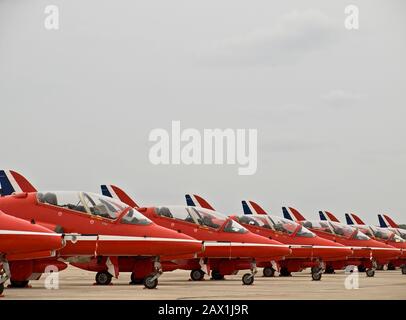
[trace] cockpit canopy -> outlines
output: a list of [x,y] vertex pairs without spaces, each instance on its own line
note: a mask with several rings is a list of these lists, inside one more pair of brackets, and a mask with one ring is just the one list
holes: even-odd
[[398,228],[399,229],[395,229],[395,231],[402,239],[406,240],[406,230]]
[[345,225],[341,223],[332,221],[301,221],[300,223],[304,226],[310,229],[317,230],[323,232],[332,234],[343,237],[349,239],[366,240],[371,239],[366,235],[357,229],[351,226]]
[[221,230],[225,232],[236,233],[244,233],[249,232],[245,228],[235,221],[224,215],[218,212],[212,210],[190,206],[186,207],[180,206],[164,206],[155,208],[157,214],[164,217],[171,218],[211,228],[218,230],[223,229]]
[[303,226],[291,220],[275,216],[261,215],[244,215],[237,218],[242,223],[244,223],[252,225],[270,229],[290,235],[296,232],[296,236],[301,237],[307,237],[311,238],[317,236],[312,232],[310,231]]
[[115,220],[119,217],[121,213],[128,209],[128,212],[121,218],[121,223],[126,224],[148,225],[152,222],[150,220],[135,209],[131,208],[121,201],[101,195],[87,192],[37,192],[37,198],[39,203],[51,205],[80,212],[94,216],[97,216],[111,220]]
[[371,230],[375,238],[382,240],[387,240],[397,242],[405,242],[405,240],[394,232],[387,228],[378,227],[374,226],[370,226],[370,230]]

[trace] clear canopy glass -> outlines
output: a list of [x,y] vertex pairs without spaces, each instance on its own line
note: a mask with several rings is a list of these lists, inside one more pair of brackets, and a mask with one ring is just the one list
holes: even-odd
[[129,206],[119,200],[101,195],[88,192],[77,192],[73,191],[69,192],[63,191],[57,191],[55,192],[47,192],[37,193],[37,198],[40,203],[56,206],[104,218],[111,220],[115,220],[124,210],[129,209],[128,213],[125,214],[121,222],[127,224],[150,224],[151,221],[135,209],[130,209]]
[[208,227],[216,230],[220,230],[224,226],[223,231],[225,232],[240,233],[244,233],[248,231],[238,223],[232,220],[228,217],[216,211],[211,210],[202,208],[195,207],[173,206],[164,206],[162,207],[157,207],[156,212],[157,214],[165,217],[192,223],[199,225]]

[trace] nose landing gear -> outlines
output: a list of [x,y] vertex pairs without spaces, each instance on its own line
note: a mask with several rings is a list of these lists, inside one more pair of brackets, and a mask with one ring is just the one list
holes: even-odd
[[257,274],[257,269],[256,264],[254,261],[251,265],[251,273],[247,273],[243,275],[242,279],[243,285],[252,285],[254,282],[256,272]]
[[311,272],[312,280],[315,281],[320,281],[322,277],[322,273],[324,272],[325,268],[325,264],[321,261],[319,261],[319,265],[317,266],[312,267]]

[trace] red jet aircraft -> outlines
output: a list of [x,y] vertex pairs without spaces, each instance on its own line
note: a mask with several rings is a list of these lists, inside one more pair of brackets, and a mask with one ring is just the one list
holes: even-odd
[[10,216],[0,211],[0,296],[4,289],[4,284],[10,277],[10,268],[9,264],[13,261],[22,261],[35,258],[37,259],[55,256],[55,251],[61,249],[64,245],[64,241],[61,234],[57,234],[46,228],[15,217]]
[[282,210],[285,218],[298,222],[318,235],[326,239],[331,240],[349,247],[353,250],[353,255],[346,261],[337,261],[329,262],[326,269],[328,273],[334,272],[334,269],[340,269],[349,265],[358,265],[360,271],[365,268],[368,277],[374,277],[377,262],[386,261],[397,259],[400,254],[400,250],[372,239],[355,228],[335,221],[308,221],[301,215],[299,211],[291,207],[287,208],[283,206]]
[[[403,239],[406,240],[406,230],[398,227],[398,225],[392,218],[385,214],[381,215],[382,214],[378,214],[379,223],[382,228],[387,228],[392,231],[394,232]],[[405,252],[403,251],[402,259],[400,259],[394,263],[393,268],[396,267],[401,267],[402,274],[406,274],[406,266],[405,257],[404,259]]]
[[401,267],[402,274],[406,274],[406,240],[401,237],[395,230],[391,230],[387,228],[380,227],[371,225],[366,225],[356,214],[352,213],[345,213],[347,224],[355,227],[365,234],[373,239],[389,245],[396,248],[401,249],[402,255],[399,259],[388,262],[388,269],[393,270],[397,267]]
[[[205,273],[210,274],[214,280],[224,279],[224,275],[234,274],[239,270],[250,269],[251,273],[244,274],[242,278],[243,284],[250,285],[254,282],[254,276],[256,272],[256,259],[269,261],[281,259],[285,256],[289,255],[291,251],[288,246],[274,240],[267,239],[252,233],[231,218],[210,209],[191,206],[162,206],[158,207],[139,208],[139,211],[158,224],[204,241],[205,251],[198,255],[197,259],[178,260],[176,264],[166,268],[190,270],[192,280],[202,280]],[[122,190],[115,186],[102,186],[103,195],[118,197],[123,201],[130,199]],[[136,205],[134,201],[130,200],[129,205]]]
[[[344,246],[328,240],[321,238],[301,225],[293,221],[279,217],[267,215],[264,209],[256,203],[252,201],[242,201],[243,210],[245,215],[241,216],[235,215],[231,217],[244,226],[253,233],[260,235],[266,238],[273,239],[285,244],[289,245],[292,251],[291,255],[278,262],[280,276],[290,276],[292,272],[300,271],[307,267],[312,267],[312,279],[317,281],[321,279],[325,261],[343,260],[352,255],[352,250]],[[213,208],[206,200],[197,195],[186,195],[187,204],[191,206],[198,206],[208,208]],[[256,263],[259,267],[263,267],[263,274],[267,277],[273,276],[275,271],[275,266],[270,265],[268,261]]]
[[[146,288],[155,288],[158,282],[158,278],[162,272],[159,258],[168,259],[173,257],[194,256],[202,250],[202,242],[187,236],[159,226],[133,208],[120,201],[103,196],[87,192],[36,192],[32,186],[24,177],[11,171],[0,171],[0,181],[3,191],[8,193],[16,187],[23,191],[0,198],[0,209],[10,215],[33,222],[65,235],[66,246],[59,251],[58,255],[77,266],[85,265],[89,269],[97,271],[96,282],[100,284],[106,284],[110,283],[112,276],[118,276],[119,271],[126,272],[132,272],[132,277],[142,278]],[[18,265],[16,269],[27,269],[23,266]],[[25,189],[29,183],[30,188]],[[12,269],[10,273],[14,276]],[[17,280],[28,280],[26,278]]]

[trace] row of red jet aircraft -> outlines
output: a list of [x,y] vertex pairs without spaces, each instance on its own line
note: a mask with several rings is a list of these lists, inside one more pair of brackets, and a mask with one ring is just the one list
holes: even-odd
[[96,284],[107,285],[122,272],[131,272],[131,284],[142,284],[147,288],[155,288],[162,273],[178,269],[189,270],[191,279],[197,282],[209,274],[215,281],[242,270],[251,270],[242,277],[243,285],[252,285],[258,267],[263,268],[263,277],[273,277],[276,271],[281,276],[289,276],[293,273],[311,267],[311,278],[316,281],[320,280],[323,272],[330,273],[348,266],[355,266],[369,277],[373,277],[377,268],[386,265],[391,269],[401,267],[402,273],[406,275],[406,230],[401,229],[386,215],[379,215],[380,227],[365,224],[354,214],[346,214],[347,224],[340,223],[334,215],[326,211],[320,211],[320,221],[307,221],[295,208],[283,208],[284,218],[270,215],[254,201],[242,201],[244,214],[226,216],[216,211],[206,200],[196,195],[186,195],[187,206],[165,206],[143,207],[134,202],[125,192],[113,185],[101,185],[102,195],[86,192],[40,192],[22,175],[14,171],[0,170],[0,295],[3,291],[5,281],[10,280],[9,287],[28,287],[29,280],[38,280],[48,266],[56,266],[59,271],[66,269],[68,264],[96,273]]

